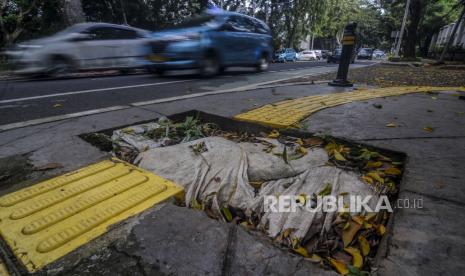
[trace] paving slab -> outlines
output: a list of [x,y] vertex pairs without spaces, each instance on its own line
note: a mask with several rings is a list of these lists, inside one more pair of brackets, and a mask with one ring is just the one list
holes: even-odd
[[273,245],[265,238],[250,234],[236,225],[225,223],[208,218],[204,212],[177,206],[169,203],[158,210],[153,211],[145,215],[132,229],[127,239],[116,243],[83,260],[70,270],[60,272],[67,275],[93,275],[98,274],[107,275],[108,267],[117,262],[112,275],[124,275],[130,269],[134,268],[134,275],[144,274],[149,275],[305,275],[311,274],[322,275],[338,275],[331,271],[324,271],[314,264]]
[[[465,205],[453,203],[428,197],[423,197],[423,204],[424,208],[418,209],[397,209],[394,218],[392,231],[390,235],[390,247],[386,258],[381,261],[379,268],[378,275],[420,275],[424,276],[451,275],[462,275],[465,268],[465,264],[463,260],[465,253]],[[419,197],[418,194],[407,192],[402,192],[399,197],[402,198],[414,199]]]

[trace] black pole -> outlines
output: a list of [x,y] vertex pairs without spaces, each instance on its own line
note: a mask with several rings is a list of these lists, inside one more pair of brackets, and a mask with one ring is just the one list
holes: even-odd
[[338,71],[336,80],[329,83],[329,85],[334,86],[350,87],[354,85],[346,79],[347,78],[350,62],[351,64],[352,56],[354,51],[356,35],[355,37],[355,31],[357,23],[353,22],[346,25],[342,41],[342,52],[340,57]]

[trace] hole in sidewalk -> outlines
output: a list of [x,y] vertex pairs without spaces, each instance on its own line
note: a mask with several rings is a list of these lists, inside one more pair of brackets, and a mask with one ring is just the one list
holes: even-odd
[[[373,210],[378,203],[385,208],[388,203],[378,200],[385,197],[394,206],[402,176],[406,156],[402,153],[365,145],[348,140],[328,136],[320,137],[294,129],[278,131],[263,126],[234,120],[198,111],[190,111],[168,117],[95,133],[80,135],[83,139],[123,160],[178,183],[186,188],[185,206],[205,211],[210,218],[240,225],[249,231],[256,232],[269,237],[270,242],[321,266],[326,269],[334,269],[341,273],[357,275],[364,271],[369,272],[379,258],[381,245],[392,214],[384,209],[377,212],[354,210],[355,202],[368,198],[367,203]],[[329,196],[336,196],[337,210],[321,210],[316,207],[331,208]]]

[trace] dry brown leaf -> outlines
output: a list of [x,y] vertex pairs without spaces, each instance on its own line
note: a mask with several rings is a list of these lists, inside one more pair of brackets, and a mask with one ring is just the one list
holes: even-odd
[[43,171],[50,170],[58,168],[62,168],[63,166],[62,164],[53,162],[52,163],[48,163],[44,165],[37,167],[33,170],[38,171]]
[[389,123],[385,125],[387,126],[386,127],[394,128],[398,126],[394,123]]

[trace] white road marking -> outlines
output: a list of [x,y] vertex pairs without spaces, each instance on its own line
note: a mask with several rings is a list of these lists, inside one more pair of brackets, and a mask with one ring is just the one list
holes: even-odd
[[36,125],[68,119],[73,118],[86,116],[113,111],[125,109],[130,108],[130,106],[114,106],[105,108],[90,110],[74,113],[68,114],[49,117],[37,119],[21,122],[8,124],[0,126],[0,132],[13,129]]
[[[258,83],[230,89],[221,90],[197,93],[174,97],[166,98],[150,101],[133,103],[126,106],[116,106],[74,113],[55,116],[31,120],[22,122],[0,125],[0,132],[24,127],[31,126],[63,120],[68,119],[92,115],[119,110],[126,109],[133,107],[141,106],[174,101],[211,95],[245,91],[265,88],[269,88],[271,86],[265,86],[277,82],[308,76],[314,76],[329,73],[327,72],[336,71],[338,67],[330,67],[322,66],[321,68],[325,67],[329,70],[325,70],[308,74],[301,75],[275,80]],[[151,85],[156,85],[168,83],[173,83],[186,81],[190,80],[182,80],[184,81],[164,82],[166,83],[148,84]],[[137,87],[136,85],[131,87]],[[111,90],[116,88],[110,88]]]
[[144,84],[124,86],[95,89],[76,91],[66,92],[60,93],[43,95],[20,98],[1,100],[0,103],[1,104],[16,102],[22,102],[26,101],[39,99],[56,97],[72,95],[81,94],[91,93],[105,91],[119,90],[126,89],[144,87],[155,86],[169,84],[186,82],[193,81],[189,79],[187,80],[183,80],[163,82]]

